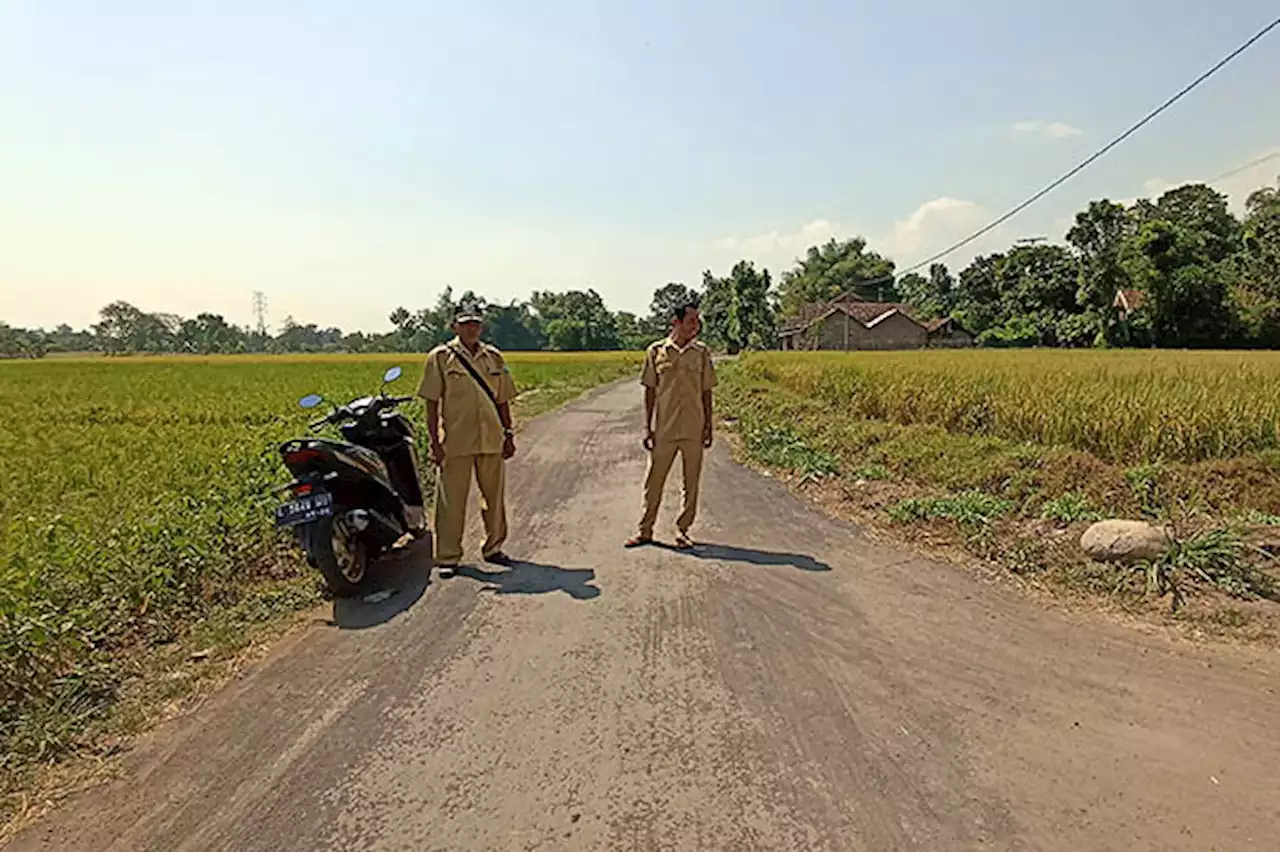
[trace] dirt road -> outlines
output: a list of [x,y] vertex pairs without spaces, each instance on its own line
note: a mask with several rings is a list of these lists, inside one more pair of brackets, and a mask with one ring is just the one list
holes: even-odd
[[[425,583],[425,553],[406,553],[388,567],[398,594],[381,604],[340,604],[333,625],[303,632],[199,710],[144,739],[128,760],[125,779],[84,796],[14,840],[13,850],[235,850],[932,850],[1262,850],[1280,847],[1280,663],[1264,653],[1200,651],[1105,625],[1076,623],[958,570],[876,546],[796,500],[777,484],[734,465],[722,446],[708,460],[698,553],[620,549],[637,513],[642,469],[637,388],[613,386],[528,426],[511,472],[512,552],[530,561],[507,573],[478,568]],[[675,514],[674,480],[663,518]]]

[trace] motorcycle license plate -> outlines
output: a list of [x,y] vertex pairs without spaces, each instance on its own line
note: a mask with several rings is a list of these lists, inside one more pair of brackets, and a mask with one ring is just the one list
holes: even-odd
[[310,522],[322,517],[331,515],[333,511],[333,499],[331,494],[326,492],[320,492],[293,500],[280,505],[276,510],[276,525],[282,527],[288,527]]

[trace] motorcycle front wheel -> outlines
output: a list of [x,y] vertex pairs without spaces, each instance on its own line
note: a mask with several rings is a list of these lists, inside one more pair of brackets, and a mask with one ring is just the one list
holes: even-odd
[[366,544],[341,520],[342,514],[335,508],[334,515],[320,518],[314,522],[299,528],[299,538],[311,564],[322,574],[329,589],[335,597],[351,597],[358,594],[367,569],[368,555]]

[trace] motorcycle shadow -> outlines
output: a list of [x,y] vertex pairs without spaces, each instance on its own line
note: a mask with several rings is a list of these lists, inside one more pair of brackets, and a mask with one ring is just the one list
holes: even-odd
[[336,598],[333,603],[333,617],[330,624],[344,630],[361,630],[387,623],[408,610],[423,596],[430,582],[432,546],[429,536],[387,553],[370,567],[370,574],[366,581],[367,588],[361,595],[349,598]]

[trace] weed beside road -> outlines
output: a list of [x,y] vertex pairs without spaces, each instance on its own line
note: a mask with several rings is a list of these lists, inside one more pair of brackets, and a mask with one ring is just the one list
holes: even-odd
[[[281,442],[304,432],[310,413],[296,407],[297,398],[315,391],[338,403],[376,390],[384,369],[399,363],[406,371],[393,392],[411,394],[420,374],[422,355],[90,359],[0,364],[0,406],[5,418],[0,445],[0,796],[12,793],[31,764],[51,762],[116,724],[121,697],[138,683],[153,652],[197,639],[200,654],[214,655],[242,640],[249,628],[319,601],[319,588],[290,539],[272,528],[273,487],[287,480],[276,449]],[[514,354],[508,358],[519,390],[517,419],[549,410],[595,386],[637,371],[640,353]],[[421,404],[403,407],[420,431],[425,420]],[[180,687],[168,687],[156,696],[166,700]]]

